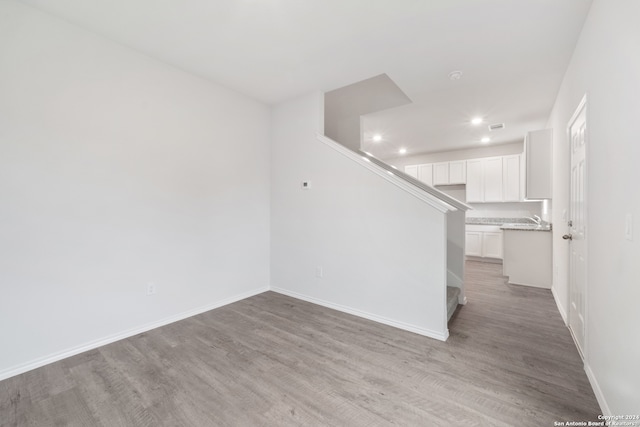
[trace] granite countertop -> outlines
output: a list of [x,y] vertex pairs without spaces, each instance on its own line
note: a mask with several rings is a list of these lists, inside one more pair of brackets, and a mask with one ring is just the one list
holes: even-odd
[[533,224],[533,222],[526,218],[500,218],[494,217],[490,218],[478,217],[466,217],[466,224],[483,225],[496,225],[501,226],[504,224]]
[[551,231],[552,227],[550,223],[543,222],[541,226],[526,218],[494,218],[470,217],[466,219],[466,224],[477,225],[488,225],[499,226],[503,230],[530,231]]

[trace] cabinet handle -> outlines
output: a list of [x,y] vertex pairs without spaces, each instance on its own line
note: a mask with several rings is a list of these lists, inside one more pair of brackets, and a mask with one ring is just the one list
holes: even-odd
[[565,240],[572,240],[572,235],[570,234],[566,234],[561,237]]

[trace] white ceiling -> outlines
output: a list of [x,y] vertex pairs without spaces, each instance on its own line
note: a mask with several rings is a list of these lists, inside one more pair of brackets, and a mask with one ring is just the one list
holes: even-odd
[[[376,147],[364,147],[382,157],[389,156],[402,145],[411,152],[440,151],[476,145],[483,132],[467,125],[471,116],[482,115],[491,123],[505,121],[507,128],[493,136],[493,143],[506,143],[522,137],[526,131],[544,126],[592,0],[179,0],[21,0],[120,43],[270,104],[316,90],[328,91],[385,73],[413,100],[414,104],[365,117],[365,137],[374,132],[382,132],[385,140]],[[463,79],[453,82],[447,77],[451,70],[463,70]]]

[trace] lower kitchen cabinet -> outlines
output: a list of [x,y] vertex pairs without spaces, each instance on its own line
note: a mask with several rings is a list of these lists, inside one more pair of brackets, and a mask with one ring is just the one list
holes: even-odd
[[503,259],[503,236],[502,231],[499,232],[484,232],[482,242],[483,240],[483,257]]
[[503,259],[503,233],[499,226],[473,225],[466,225],[465,248],[465,255],[486,258]]
[[466,255],[471,256],[475,256],[482,257],[482,237],[483,233],[478,231],[466,231],[466,237],[465,241]]

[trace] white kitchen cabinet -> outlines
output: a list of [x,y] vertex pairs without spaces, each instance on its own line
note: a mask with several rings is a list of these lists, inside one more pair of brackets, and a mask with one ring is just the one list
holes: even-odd
[[521,155],[504,156],[466,160],[466,192],[467,202],[472,203],[483,203],[514,202],[521,201]]
[[521,156],[519,155],[503,156],[503,202],[516,202],[521,201]]
[[404,171],[406,174],[411,176],[414,178],[418,179],[418,165],[407,165],[406,167],[405,165]]
[[428,185],[433,186],[433,164],[421,164],[417,165],[409,165],[404,168],[405,173],[423,182]]
[[473,256],[482,257],[482,232],[478,231],[466,231],[465,242],[465,251],[466,255]]
[[499,226],[483,225],[467,225],[465,235],[465,255],[486,258],[503,259],[503,233]]
[[462,161],[455,161],[449,162],[449,184],[466,184],[466,161]]
[[449,162],[442,162],[433,164],[433,185],[449,185]]
[[491,158],[475,159],[466,161],[466,188],[467,202],[473,203],[484,202],[503,202],[503,170],[502,157],[493,157]]
[[426,184],[430,186],[433,186],[433,164],[420,164],[422,165],[418,165],[418,179]]
[[533,131],[528,133],[525,139],[526,175],[525,198],[535,200],[552,198],[552,129],[545,129],[543,130]]
[[441,162],[433,164],[433,185],[451,185],[466,184],[466,161]]
[[467,177],[466,175],[466,201],[471,203],[478,202],[484,202],[484,190],[483,167],[483,163],[481,159],[473,159],[466,162]]
[[503,172],[502,157],[494,157],[483,159],[484,171],[484,202],[503,202]]
[[440,185],[463,184],[466,182],[466,161],[457,161],[453,162],[446,162],[412,165],[405,166],[405,173],[431,186]]
[[502,230],[498,232],[484,232],[482,236],[482,256],[484,257],[502,259],[503,257],[503,237]]

